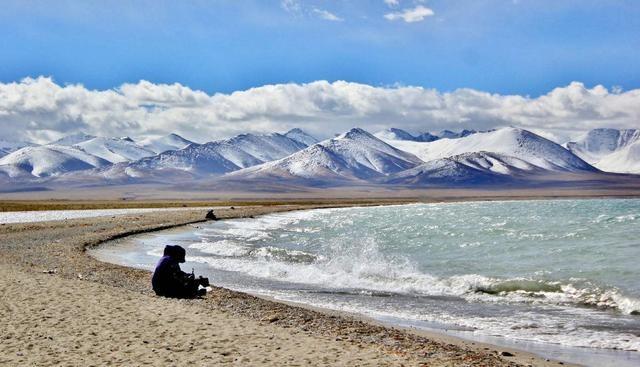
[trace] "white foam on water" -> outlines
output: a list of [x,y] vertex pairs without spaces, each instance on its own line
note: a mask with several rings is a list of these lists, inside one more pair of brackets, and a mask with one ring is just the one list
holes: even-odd
[[[409,323],[423,321],[469,328],[479,335],[501,336],[509,339],[561,344],[566,346],[630,350],[640,350],[637,325],[625,332],[625,320],[632,320],[640,309],[640,300],[634,291],[629,292],[624,279],[617,288],[616,277],[592,278],[594,274],[602,274],[608,254],[616,254],[607,241],[605,247],[592,240],[613,241],[616,226],[624,226],[624,234],[633,233],[631,227],[638,216],[629,210],[584,210],[584,202],[553,202],[549,204],[533,201],[519,209],[523,203],[457,203],[417,205],[400,207],[329,209],[269,215],[255,219],[242,219],[218,222],[200,228],[196,233],[199,239],[188,246],[198,252],[187,260],[205,264],[214,269],[263,280],[260,284],[290,283],[337,293],[330,301],[266,287],[257,293],[274,292],[286,298],[319,306],[361,313],[374,317],[404,319]],[[353,295],[385,293],[392,297],[456,297],[484,312],[459,314],[444,307],[423,313],[399,305],[386,309],[375,308],[374,303],[347,301],[340,292]],[[581,263],[594,258],[598,267],[579,268]],[[556,223],[548,216],[560,212],[563,222]],[[450,268],[462,258],[467,268]],[[608,235],[602,238],[593,228],[603,228]],[[558,274],[557,269],[580,270]],[[513,310],[522,310],[513,316]]]
[[351,247],[334,242],[335,249],[323,255],[316,255],[302,251],[279,248],[271,246],[254,248],[236,241],[226,240],[196,243],[188,246],[219,257],[192,257],[193,261],[206,263],[219,270],[234,271],[255,277],[295,283],[323,286],[330,288],[361,289],[404,294],[430,296],[458,296],[474,302],[502,302],[557,305],[574,304],[617,309],[627,314],[640,310],[639,301],[619,294],[616,290],[602,290],[598,288],[577,288],[571,284],[523,278],[501,279],[474,274],[459,275],[443,278],[421,272],[410,262],[403,258],[389,258],[381,254],[374,239],[360,239],[361,246]]
[[[321,209],[310,211],[302,211],[286,213],[281,213],[264,216],[253,219],[238,219],[225,221],[225,228],[202,228],[199,233],[205,236],[213,234],[219,236],[247,241],[257,241],[269,238],[273,230],[283,228],[294,225],[302,221],[315,219],[317,217],[328,214],[339,209]],[[316,228],[305,228],[300,231],[315,232],[320,230]]]
[[230,257],[237,257],[246,256],[251,252],[252,248],[232,240],[220,240],[222,241],[213,242],[203,241],[199,243],[196,243],[189,245],[189,248],[197,249],[205,253],[219,256]]

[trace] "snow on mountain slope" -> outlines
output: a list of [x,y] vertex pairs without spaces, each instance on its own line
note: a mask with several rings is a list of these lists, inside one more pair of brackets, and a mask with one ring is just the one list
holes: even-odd
[[508,176],[504,176],[467,166],[450,158],[443,158],[428,162],[417,167],[389,176],[384,182],[388,184],[415,186],[441,185],[474,184],[497,182],[506,181]]
[[148,138],[142,139],[137,141],[137,144],[148,150],[150,150],[158,154],[167,151],[172,150],[176,150],[183,149],[194,142],[188,140],[184,138],[179,135],[173,133],[168,135],[160,137],[154,138]]
[[193,174],[204,176],[209,175],[218,175],[244,168],[253,166],[284,157],[307,147],[305,144],[281,134],[256,135],[252,134],[243,134],[229,139],[216,141],[203,144],[192,144],[181,150],[168,151],[152,157],[144,158],[130,164],[130,169],[135,171],[137,175],[144,175],[144,171],[163,169],[164,170],[174,169],[187,171]]
[[511,181],[515,178],[531,174],[541,170],[525,161],[517,158],[489,152],[472,152],[430,161],[416,167],[390,176],[385,182],[391,184],[398,184],[419,186],[432,185],[470,185],[504,183]]
[[387,141],[397,148],[414,154],[426,162],[433,160],[449,157],[465,153],[485,151],[517,158],[542,169],[553,171],[592,171],[596,169],[558,144],[546,139],[526,130],[510,127],[487,132],[476,133],[463,138],[453,139],[442,139],[433,142],[427,143],[400,141]]
[[440,137],[432,134],[428,132],[424,132],[416,136],[416,141],[423,142],[431,142],[440,139]]
[[342,156],[348,163],[354,167],[364,167],[384,175],[397,172],[401,170],[407,169],[423,162],[420,159],[412,154],[399,150],[379,139],[362,129],[358,128],[354,128],[336,138],[327,140],[321,143],[326,147]]
[[106,166],[110,164],[108,161],[81,151],[72,147],[53,145],[47,145],[45,146],[25,147],[7,155],[7,156],[0,158],[0,169],[11,177],[31,176],[40,177],[45,177],[58,175],[66,172],[89,169]]
[[416,137],[404,130],[396,128],[389,128],[378,132],[373,135],[382,140],[398,140],[413,141],[417,141]]
[[309,181],[315,181],[319,183],[326,182],[336,182],[354,180],[359,179],[358,175],[352,171],[347,162],[337,154],[321,144],[315,144],[310,147],[285,158],[244,169],[225,175],[224,178],[235,179],[272,179],[276,182],[288,179],[303,179]]
[[529,174],[535,171],[540,171],[540,169],[526,161],[515,157],[489,152],[480,151],[482,152],[463,153],[459,155],[453,156],[449,158],[466,166],[495,173],[507,175],[525,174]]
[[601,158],[595,165],[598,168],[606,172],[629,173],[640,174],[640,140],[638,140]]
[[0,157],[2,157],[6,155],[24,147],[31,146],[35,146],[35,144],[24,142],[11,141],[0,139]]
[[373,135],[382,140],[395,140],[408,141],[425,142],[429,142],[434,141],[440,138],[427,132],[415,136],[404,130],[396,128],[390,128],[378,132]]
[[376,178],[408,169],[422,163],[419,159],[411,154],[401,151],[385,143],[369,133],[359,128],[355,128],[344,134],[332,139],[326,140],[282,159],[245,169],[226,175],[227,178],[235,179],[252,178],[279,179],[296,178],[305,179],[309,181],[323,181],[364,180]]
[[284,134],[284,136],[304,144],[304,145],[309,146],[319,142],[319,140],[312,136],[308,134],[304,131],[298,128],[294,128]]
[[634,129],[625,129],[621,130],[605,128],[591,130],[586,134],[582,138],[575,142],[570,142],[566,144],[567,149],[576,155],[600,169],[607,172],[630,173],[640,173],[640,130]]
[[273,133],[264,135],[246,134],[242,134],[237,136],[220,142],[237,148],[264,162],[271,161],[282,158],[301,150],[308,146],[301,142],[288,137],[282,134]]
[[445,130],[441,131],[438,135],[441,139],[456,139],[466,137],[476,133],[478,132],[475,130],[471,130],[463,129],[463,130],[457,133],[449,130]]
[[193,144],[181,150],[167,151],[155,156],[142,159],[138,161],[130,163],[129,167],[137,172],[141,176],[143,171],[156,170],[167,170],[174,169],[186,171],[196,174],[205,175],[218,175],[237,170],[241,168],[263,163],[264,162],[237,148],[224,142],[213,142],[201,145]]
[[127,137],[119,138],[95,137],[95,138],[75,144],[73,146],[89,154],[99,157],[112,163],[126,162],[138,160],[142,158],[155,155],[156,153],[150,150],[137,145],[134,141]]
[[82,131],[78,133],[70,134],[48,144],[50,145],[54,145],[71,146],[77,144],[96,138],[96,136],[83,133]]

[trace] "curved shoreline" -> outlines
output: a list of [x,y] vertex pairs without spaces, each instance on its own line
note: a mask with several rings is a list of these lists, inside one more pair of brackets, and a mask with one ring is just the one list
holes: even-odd
[[[397,356],[409,365],[471,365],[500,366],[534,365],[539,366],[556,365],[560,363],[543,359],[529,353],[491,345],[467,341],[441,334],[420,332],[384,326],[363,318],[325,310],[320,310],[288,304],[222,288],[216,288],[203,301],[192,301],[196,307],[225,313],[254,323],[273,325],[286,330],[294,330],[321,339],[329,338],[346,347],[356,345],[372,348],[390,356]],[[61,223],[50,222],[15,225],[3,225],[0,229],[0,249],[4,255],[0,261],[19,267],[19,271],[31,274],[46,272],[77,282],[95,282],[149,296],[151,292],[148,285],[149,272],[101,262],[89,256],[85,250],[108,241],[137,234],[173,228],[203,222],[204,211],[180,211],[105,218],[94,218],[65,221]],[[216,215],[221,219],[247,217],[276,212],[352,205],[315,205],[259,206],[217,210]],[[499,356],[503,351],[514,356]]]
[[[316,305],[302,301],[287,300],[258,291],[244,290],[240,284],[233,285],[227,284],[221,286],[234,292],[245,293],[266,300],[317,311],[322,313],[358,319],[368,323],[388,328],[395,328],[444,342],[462,345],[466,348],[475,347],[475,349],[488,347],[492,349],[505,350],[515,353],[525,353],[540,359],[558,360],[558,355],[562,356],[564,363],[580,364],[590,362],[591,349],[586,348],[583,353],[582,348],[531,342],[503,337],[495,337],[470,334],[458,329],[455,325],[412,326],[405,326],[402,320],[381,319],[364,315],[354,311],[347,311],[330,307]],[[197,230],[201,226],[189,226],[172,229],[147,236],[126,238],[105,246],[92,252],[91,256],[101,261],[142,269],[150,269],[148,259],[142,264],[136,264],[135,260],[120,257],[122,253],[126,253],[136,246],[138,240],[145,238],[152,238],[154,243],[164,238],[164,242],[172,243],[177,235],[182,242],[184,236]],[[604,349],[602,350],[593,350],[597,358],[602,358],[611,352],[611,358],[624,358],[624,356],[616,355],[615,351]],[[408,204],[389,204],[383,206],[405,206],[422,205],[426,203],[412,203]],[[319,209],[310,208],[302,210],[312,212]],[[196,265],[196,272],[202,272],[206,269],[199,269]],[[461,202],[450,202],[455,205]],[[164,237],[162,232],[169,237]],[[263,214],[267,217],[271,214]]]

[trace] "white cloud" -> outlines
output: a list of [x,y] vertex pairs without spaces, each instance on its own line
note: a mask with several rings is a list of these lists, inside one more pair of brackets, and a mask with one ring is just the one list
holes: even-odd
[[314,7],[313,12],[316,14],[321,18],[325,20],[332,21],[343,21],[343,18],[341,18],[330,12],[326,10],[315,8]]
[[298,0],[281,0],[280,4],[282,8],[286,11],[290,13],[298,14],[302,12],[302,8]]
[[471,89],[461,89],[447,93],[419,87],[378,87],[342,81],[318,81],[306,84],[288,84],[268,85],[228,94],[209,94],[177,84],[156,84],[145,81],[108,90],[91,90],[79,85],[58,85],[51,78],[41,77],[12,83],[0,83],[0,138],[17,139],[44,142],[62,135],[80,131],[96,135],[115,136],[178,133],[196,141],[202,142],[231,136],[239,133],[284,131],[298,126],[323,138],[358,125],[373,132],[393,125],[414,132],[469,128],[484,129],[513,125],[537,131],[548,131],[549,136],[575,136],[587,130],[598,127],[637,128],[640,120],[640,89],[612,92],[600,85],[589,89],[577,81],[536,98],[514,95],[498,95]]
[[387,6],[391,7],[395,7],[399,5],[399,0],[384,0],[384,2]]
[[410,23],[423,21],[427,17],[432,16],[435,14],[433,10],[421,5],[419,5],[414,8],[408,8],[398,12],[393,12],[383,15],[388,20],[393,21],[398,20],[402,20],[405,22]]

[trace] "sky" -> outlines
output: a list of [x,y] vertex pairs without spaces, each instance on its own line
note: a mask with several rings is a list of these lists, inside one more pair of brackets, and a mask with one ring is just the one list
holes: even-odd
[[371,130],[395,125],[416,132],[442,129],[481,128],[517,125],[562,136],[573,135],[597,126],[639,127],[640,49],[640,1],[630,0],[457,0],[317,0],[61,1],[3,0],[0,9],[0,125],[3,137],[41,142],[81,130],[93,134],[145,135],[177,132],[193,139],[210,140],[244,132],[282,131],[297,125],[323,138],[357,125]]

